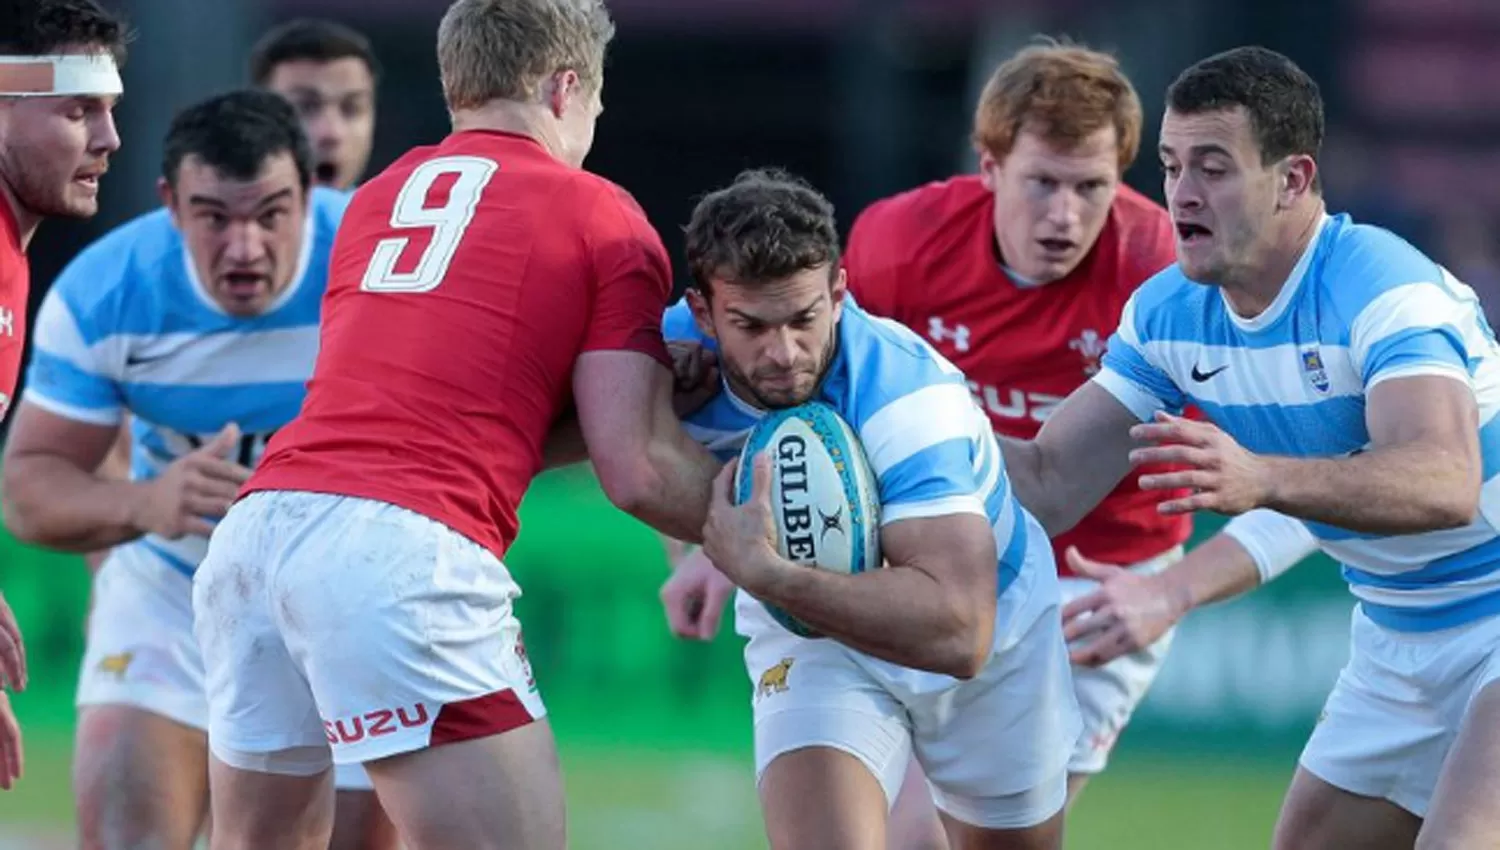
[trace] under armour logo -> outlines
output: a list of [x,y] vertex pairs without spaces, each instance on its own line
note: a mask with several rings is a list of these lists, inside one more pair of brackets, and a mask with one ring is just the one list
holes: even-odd
[[11,309],[0,307],[0,333],[6,336],[12,336],[14,332],[14,313]]
[[951,341],[955,349],[960,352],[967,352],[970,347],[970,329],[966,326],[961,324],[949,329],[941,317],[929,317],[929,336],[936,342]]

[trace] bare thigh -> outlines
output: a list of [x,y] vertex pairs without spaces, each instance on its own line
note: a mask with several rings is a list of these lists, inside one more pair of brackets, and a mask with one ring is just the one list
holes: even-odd
[[76,813],[81,850],[190,850],[206,817],[208,786],[206,733],[138,708],[124,705],[90,705],[80,709],[73,765]]
[[1273,841],[1273,850],[1411,850],[1421,823],[1417,816],[1384,799],[1353,794],[1331,785],[1304,768],[1299,767],[1288,791],[1275,830]]
[[811,746],[786,752],[773,759],[762,774],[759,790],[770,850],[886,850],[887,800],[879,780],[858,758],[842,750],[825,746]]
[[1496,806],[1496,793],[1500,786],[1500,680],[1484,687],[1470,704],[1453,747],[1443,765],[1426,820],[1416,840],[1417,850],[1442,850],[1500,846],[1500,806]]
[[332,832],[334,793],[332,768],[310,776],[294,776],[238,769],[210,756],[211,805],[213,821],[210,850],[255,850],[272,847],[278,850],[327,850]]
[[375,793],[367,790],[337,790],[330,850],[395,850],[398,846],[398,835],[393,824],[383,810]]
[[365,763],[388,815],[399,828],[408,850],[562,850],[567,846],[561,772],[550,724],[543,718],[502,734],[450,743]]
[[887,834],[887,850],[948,850],[949,846],[946,832],[931,799],[931,794],[918,760],[912,758],[900,791],[890,813]]

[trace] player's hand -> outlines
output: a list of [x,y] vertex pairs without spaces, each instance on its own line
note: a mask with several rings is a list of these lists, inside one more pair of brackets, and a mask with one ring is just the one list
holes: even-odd
[[1140,476],[1139,485],[1143,490],[1189,489],[1190,495],[1161,502],[1157,510],[1164,514],[1185,514],[1200,510],[1210,510],[1227,515],[1237,515],[1265,505],[1270,498],[1271,486],[1265,466],[1256,455],[1248,451],[1215,425],[1159,412],[1154,422],[1136,425],[1130,430],[1133,438],[1158,445],[1132,450],[1130,460],[1136,466],[1159,463],[1190,467],[1183,470]]
[[679,418],[687,416],[696,411],[709,401],[720,390],[718,361],[715,353],[698,343],[687,341],[672,341],[667,344],[673,362],[674,380],[673,409]]
[[1173,592],[1161,574],[1142,575],[1121,567],[1087,559],[1070,546],[1065,557],[1075,574],[1100,583],[1095,590],[1067,604],[1062,611],[1064,637],[1070,648],[1070,660],[1076,665],[1096,667],[1150,646],[1167,633],[1187,612],[1186,599]]
[[0,689],[24,690],[27,682],[27,667],[24,646],[19,628],[12,610],[2,596],[0,596]]
[[23,751],[20,727],[11,707],[8,695],[0,689],[0,790],[10,790],[22,774],[23,762]]
[[695,549],[680,560],[661,589],[660,594],[670,630],[676,637],[708,641],[717,636],[724,609],[734,589],[733,583],[717,569],[701,549]]
[[732,497],[738,458],[727,464],[715,479],[711,504],[704,530],[703,553],[732,581],[756,597],[786,564],[775,550],[776,529],[771,511],[770,491],[772,474],[769,457],[762,452],[755,457],[752,471],[752,493],[743,504],[735,505]]
[[138,508],[137,527],[145,532],[154,533],[168,539],[175,539],[191,534],[209,536],[214,526],[206,518],[221,518],[227,511],[242,485],[250,476],[251,470],[228,459],[238,447],[241,432],[232,422],[200,448],[180,458],[167,467],[158,478],[144,485],[144,497]]

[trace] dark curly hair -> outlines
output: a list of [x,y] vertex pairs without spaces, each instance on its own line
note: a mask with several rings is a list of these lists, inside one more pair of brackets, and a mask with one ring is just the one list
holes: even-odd
[[124,62],[127,45],[133,36],[122,19],[91,0],[0,0],[0,55],[18,56],[48,54],[67,47],[97,48],[112,54],[118,64]]
[[732,184],[707,194],[697,204],[686,227],[686,254],[693,287],[709,298],[711,280],[742,285],[778,281],[805,270],[828,266],[831,280],[837,273],[840,258],[839,241],[832,203],[803,180],[780,169],[754,169],[741,172]]

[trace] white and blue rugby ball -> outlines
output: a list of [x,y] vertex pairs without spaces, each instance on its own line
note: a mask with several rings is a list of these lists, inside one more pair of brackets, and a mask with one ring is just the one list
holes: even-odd
[[[764,451],[770,457],[772,474],[770,493],[780,555],[795,563],[848,575],[882,567],[879,540],[880,505],[877,482],[857,435],[830,405],[816,401],[766,414],[752,429],[741,451],[735,482],[736,503],[744,502],[752,492],[753,458]],[[815,631],[774,605],[763,603],[775,620],[793,633],[806,637],[819,637]]]

